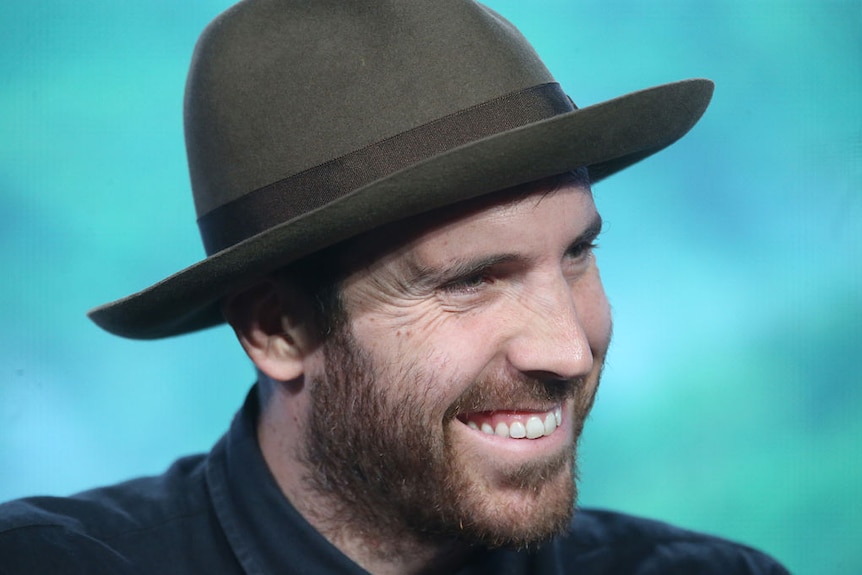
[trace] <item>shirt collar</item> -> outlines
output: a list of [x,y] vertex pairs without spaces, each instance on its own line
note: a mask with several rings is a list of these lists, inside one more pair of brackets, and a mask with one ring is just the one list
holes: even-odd
[[234,552],[248,575],[277,573],[354,574],[368,574],[332,545],[299,514],[282,493],[265,462],[257,440],[256,425],[259,412],[257,386],[251,389],[242,408],[235,417],[227,434],[219,441],[210,454],[207,463],[207,480],[213,505],[221,525]]

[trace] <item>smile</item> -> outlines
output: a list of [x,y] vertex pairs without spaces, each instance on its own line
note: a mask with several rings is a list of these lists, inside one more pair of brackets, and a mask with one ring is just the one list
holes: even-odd
[[513,411],[506,410],[463,414],[457,418],[472,429],[490,435],[495,435],[502,438],[521,439],[536,439],[551,435],[562,423],[562,407],[559,405],[547,412],[535,412]]

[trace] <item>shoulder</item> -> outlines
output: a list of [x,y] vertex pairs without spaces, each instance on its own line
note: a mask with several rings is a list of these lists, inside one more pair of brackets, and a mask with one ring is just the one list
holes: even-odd
[[569,535],[559,541],[559,552],[565,556],[564,564],[580,564],[589,573],[687,574],[756,574],[783,575],[789,572],[769,556],[753,548],[721,538],[676,527],[663,522],[608,511],[582,509],[577,511]]
[[13,501],[0,505],[0,574],[7,575],[22,573],[131,573],[131,566],[138,563],[140,557],[160,549],[159,553],[169,553],[171,539],[177,530],[196,522],[207,522],[207,498],[202,469],[202,455],[179,460],[164,475],[137,479],[116,485],[81,493],[71,497],[35,497]]
[[33,505],[39,505],[21,500],[0,506],[0,574],[7,575],[46,573],[70,573],[119,574],[130,573],[128,560],[107,542],[87,532],[76,519],[60,513],[50,513]]

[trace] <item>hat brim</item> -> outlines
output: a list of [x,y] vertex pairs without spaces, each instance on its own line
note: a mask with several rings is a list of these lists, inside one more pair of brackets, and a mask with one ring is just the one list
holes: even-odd
[[703,114],[711,98],[714,84],[706,79],[691,79],[646,89],[478,140],[422,161],[362,187],[329,204],[278,225],[215,254],[139,292],[91,310],[88,315],[97,325],[116,335],[138,339],[157,339],[212,327],[224,321],[220,309],[220,299],[251,281],[302,257],[376,227],[443,206],[586,166],[594,183],[665,148],[687,133]]

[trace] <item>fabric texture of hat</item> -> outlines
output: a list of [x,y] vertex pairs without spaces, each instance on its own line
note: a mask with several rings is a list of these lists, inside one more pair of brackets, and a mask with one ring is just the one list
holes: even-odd
[[521,34],[501,16],[481,4],[464,0],[244,0],[210,23],[197,43],[186,87],[185,114],[186,145],[198,223],[208,257],[140,292],[91,310],[90,317],[104,329],[125,337],[149,339],[181,334],[222,323],[219,301],[252,280],[314,252],[384,224],[467,199],[586,166],[594,183],[650,155],[681,138],[703,114],[712,94],[713,82],[697,79],[662,85],[580,109],[574,106]]

